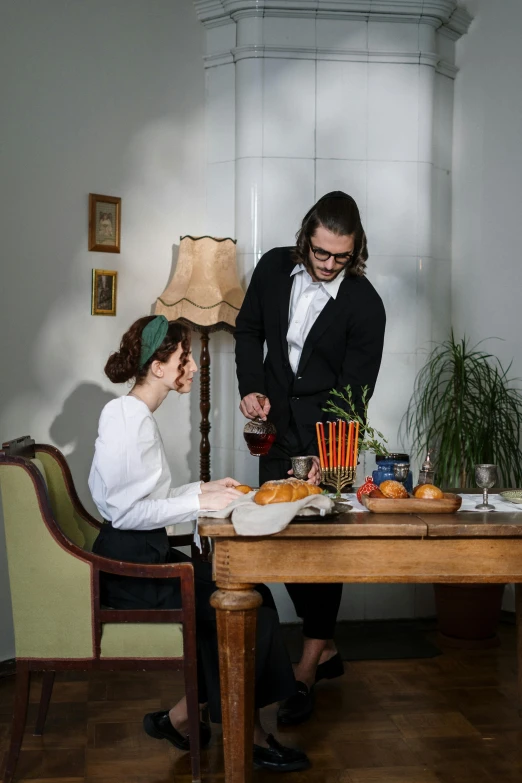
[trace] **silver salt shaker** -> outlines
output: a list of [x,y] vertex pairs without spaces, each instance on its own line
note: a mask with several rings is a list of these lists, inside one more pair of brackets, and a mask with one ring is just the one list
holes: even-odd
[[426,458],[421,467],[417,484],[419,485],[426,484],[434,484],[435,469],[433,464],[431,460],[431,456],[432,450],[428,450]]

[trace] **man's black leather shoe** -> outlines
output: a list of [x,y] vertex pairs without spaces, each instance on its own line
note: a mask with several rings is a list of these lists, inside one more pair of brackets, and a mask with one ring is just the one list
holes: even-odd
[[266,737],[269,748],[262,747],[254,744],[253,753],[253,757],[254,767],[267,769],[279,772],[290,772],[308,769],[311,763],[305,753],[296,749],[286,747],[282,745],[270,734]]
[[[190,748],[190,737],[182,734],[173,727],[169,717],[169,711],[158,712],[146,714],[143,720],[143,727],[146,733],[150,736],[157,739],[166,739],[177,748],[187,752]],[[208,724],[200,722],[200,742],[202,748],[206,748],[210,742],[211,736],[211,730]]]
[[315,680],[316,683],[323,679],[331,679],[344,675],[344,667],[342,659],[339,653],[338,653],[323,663],[317,666]]
[[314,702],[314,687],[309,688],[304,682],[296,681],[296,693],[285,700],[279,708],[277,715],[278,723],[282,725],[296,725],[308,720],[313,710]]

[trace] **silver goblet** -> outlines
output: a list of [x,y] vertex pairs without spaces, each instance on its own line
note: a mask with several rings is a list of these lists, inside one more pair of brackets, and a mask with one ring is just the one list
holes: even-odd
[[313,456],[297,456],[291,458],[294,477],[298,479],[306,480],[308,479],[308,475],[311,470],[313,466]]
[[495,510],[494,506],[488,503],[488,490],[497,484],[498,470],[497,465],[491,464],[479,464],[475,466],[475,481],[478,487],[483,490],[483,502],[475,507],[478,510],[485,510],[483,511]]
[[393,464],[393,472],[395,480],[396,480],[404,484],[407,479],[409,474],[410,464],[406,462],[398,462]]

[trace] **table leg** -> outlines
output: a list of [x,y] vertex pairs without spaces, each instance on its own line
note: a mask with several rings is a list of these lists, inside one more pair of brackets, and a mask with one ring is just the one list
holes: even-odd
[[228,585],[222,588],[218,583],[218,590],[211,596],[211,605],[216,609],[219,649],[220,676],[225,772],[225,783],[250,783],[252,778],[253,730],[255,663],[255,640],[257,607],[261,605],[262,598],[252,585]]
[[517,644],[517,672],[518,694],[518,708],[519,716],[522,717],[522,584],[516,582],[515,587],[516,628]]

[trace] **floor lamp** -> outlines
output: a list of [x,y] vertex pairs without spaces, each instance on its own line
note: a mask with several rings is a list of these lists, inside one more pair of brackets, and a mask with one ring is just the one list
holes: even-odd
[[239,282],[236,263],[236,240],[224,238],[182,236],[180,240],[179,254],[174,275],[166,289],[156,301],[155,313],[164,315],[170,320],[180,319],[201,335],[201,349],[199,366],[200,374],[200,410],[201,414],[200,431],[200,481],[210,481],[210,444],[209,440],[210,424],[209,420],[210,404],[210,366],[209,337],[211,332],[222,330],[233,333],[237,314],[244,298],[244,292]]

